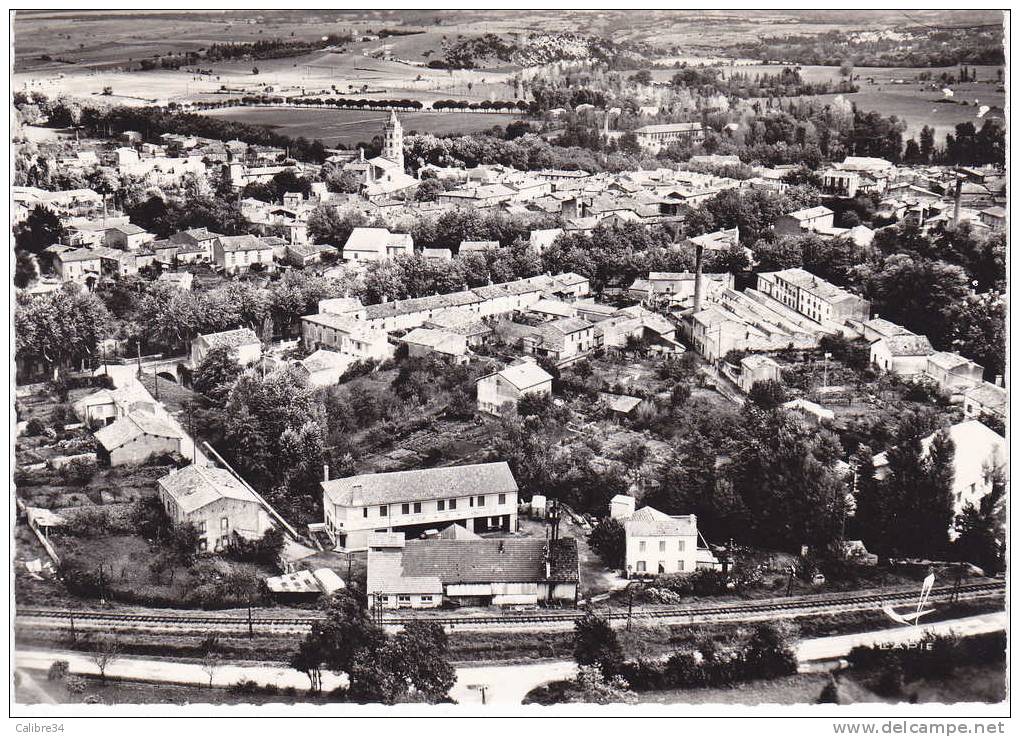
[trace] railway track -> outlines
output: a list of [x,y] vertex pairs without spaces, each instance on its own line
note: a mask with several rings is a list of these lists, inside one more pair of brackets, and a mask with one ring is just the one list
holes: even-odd
[[[666,623],[723,620],[749,620],[876,608],[914,603],[917,599],[918,591],[901,589],[852,594],[832,594],[790,599],[773,599],[705,607],[683,607],[641,608],[630,614],[625,610],[602,610],[601,615],[613,621],[633,619]],[[249,617],[185,614],[121,613],[100,611],[23,608],[16,611],[16,622],[24,626],[61,627],[77,626],[89,629],[138,629],[257,632],[301,631],[322,620],[321,614],[302,617]],[[509,615],[475,616],[470,615],[427,617],[423,619],[457,630],[513,628],[517,627],[560,628],[571,626],[583,613],[578,610]],[[968,599],[1005,593],[1005,582],[989,582],[952,587],[941,587],[931,590],[930,602],[944,601],[956,593],[959,598]],[[398,627],[420,619],[405,617],[382,617],[381,624],[388,627]]]

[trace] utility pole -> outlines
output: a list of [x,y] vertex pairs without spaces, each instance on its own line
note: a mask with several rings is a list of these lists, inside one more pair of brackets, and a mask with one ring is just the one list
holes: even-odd
[[789,575],[786,596],[789,597],[792,591],[792,586],[795,570],[795,568],[791,565],[789,568]]
[[251,602],[249,598],[247,610],[248,614],[248,633],[249,639],[253,639],[253,630],[252,611]]

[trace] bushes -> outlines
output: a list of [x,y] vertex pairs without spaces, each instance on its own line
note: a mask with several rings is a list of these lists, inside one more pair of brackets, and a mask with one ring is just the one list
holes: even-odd
[[47,679],[51,681],[63,681],[69,673],[69,663],[65,660],[59,660],[53,662],[47,671]]
[[714,596],[729,592],[740,592],[748,589],[760,587],[765,579],[759,569],[748,567],[733,568],[728,575],[716,570],[705,568],[699,569],[691,573],[658,576],[646,591],[650,598],[665,603],[675,603],[686,596]]
[[63,529],[65,533],[79,537],[101,537],[106,535],[111,531],[112,523],[109,511],[101,507],[92,506],[80,508],[68,516],[67,523]]
[[847,657],[852,668],[867,671],[880,672],[880,685],[891,688],[896,680],[949,676],[957,667],[975,664],[987,664],[1002,661],[1005,656],[1006,641],[1004,632],[993,632],[960,639],[951,635],[934,635],[927,632],[915,646],[899,648],[881,648],[866,646],[855,647]]
[[46,428],[45,424],[39,418],[32,418],[26,422],[25,434],[31,437],[42,435]]
[[778,677],[796,673],[797,662],[783,635],[771,625],[759,625],[747,643],[741,648],[725,649],[710,640],[699,640],[693,649],[676,651],[665,663],[647,661],[627,662],[620,667],[619,672],[635,690],[659,690],[677,688],[697,688],[723,686],[745,681]]
[[273,527],[265,532],[262,537],[257,540],[249,540],[240,536],[235,531],[232,535],[226,552],[226,556],[238,561],[272,564],[276,563],[284,544],[283,532],[279,528]]
[[89,483],[96,472],[98,468],[95,461],[87,458],[73,458],[60,468],[59,474],[67,485],[84,487]]
[[620,520],[606,517],[601,519],[593,528],[588,537],[589,544],[606,566],[615,569],[624,568],[626,543],[624,526]]

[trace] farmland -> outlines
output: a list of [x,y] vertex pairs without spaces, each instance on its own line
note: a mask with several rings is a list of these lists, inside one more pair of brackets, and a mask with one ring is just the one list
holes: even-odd
[[[303,136],[310,139],[319,139],[328,145],[338,144],[350,146],[362,141],[370,141],[373,136],[379,135],[389,115],[380,111],[334,110],[296,108],[243,107],[205,111],[205,115],[269,127],[279,133],[293,137]],[[520,116],[490,113],[402,113],[400,117],[406,133],[433,133],[438,135],[454,133],[470,133],[483,131],[497,125],[504,126]]]
[[[1002,119],[1004,115],[1005,93],[997,76],[998,66],[975,66],[977,81],[951,85],[954,94],[950,99],[944,95],[938,78],[942,73],[957,74],[958,67],[924,69],[920,68],[862,67],[853,70],[860,92],[842,95],[863,111],[877,111],[885,115],[895,115],[907,123],[904,139],[916,138],[924,125],[933,126],[940,146],[948,133],[952,133],[956,124],[970,121],[981,126],[977,114],[980,105],[987,105],[991,108],[986,117]],[[750,75],[779,73],[785,66],[776,64],[749,64],[744,60],[731,66],[717,59],[707,59],[711,63],[721,63],[724,77],[734,73]],[[841,78],[838,66],[798,66],[805,83],[838,82]],[[667,81],[676,73],[672,68],[653,69],[652,78],[659,83]],[[832,101],[838,94],[811,96],[811,100]],[[920,81],[917,76],[923,72],[931,74],[931,81]],[[699,64],[695,59],[686,59],[690,64]]]

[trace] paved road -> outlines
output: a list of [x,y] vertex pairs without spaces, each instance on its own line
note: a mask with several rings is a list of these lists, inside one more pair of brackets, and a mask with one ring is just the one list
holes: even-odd
[[[460,703],[481,704],[483,685],[486,705],[519,704],[530,689],[547,682],[571,677],[576,670],[573,661],[538,661],[524,664],[457,667],[457,680],[450,695]],[[799,643],[795,648],[802,670],[811,670],[818,661],[828,661],[845,656],[855,646],[882,643],[906,643],[916,641],[926,632],[971,635],[1005,629],[1007,621],[1005,611],[932,624],[806,640]],[[201,664],[121,656],[107,667],[107,676],[141,681],[209,685],[210,675]],[[304,674],[279,665],[246,665],[225,664],[215,667],[212,673],[212,684],[218,686],[229,686],[245,678],[263,685],[274,684],[281,688],[292,686],[299,690],[306,690],[310,684]],[[55,659],[67,660],[72,673],[98,675],[98,668],[85,654],[34,649],[18,649],[14,655],[17,670],[45,671]],[[344,683],[342,678],[330,673],[323,673],[323,687],[330,690]]]
[[901,644],[916,642],[926,633],[972,635],[1002,630],[1006,628],[1007,617],[1005,611],[986,614],[917,626],[903,626],[893,629],[804,640],[799,643],[795,649],[802,670],[811,670],[811,661],[832,660],[846,656],[854,647],[864,645],[875,645],[880,643]]
[[24,703],[41,704],[53,705],[57,703],[56,701],[36,679],[29,671],[22,668],[16,668],[16,673],[19,681],[18,690],[18,694],[29,697],[24,699]]
[[[483,691],[477,686],[485,686],[486,704],[520,704],[527,692],[545,682],[572,676],[575,668],[573,661],[543,661],[520,665],[465,667],[456,669],[458,679],[450,695],[460,703],[481,704]],[[122,656],[107,666],[107,677],[133,680],[207,686],[211,675],[199,664]],[[310,682],[303,673],[282,666],[221,664],[213,669],[211,682],[216,686],[229,686],[243,679],[250,679],[262,685],[275,684],[282,689],[291,686],[299,690],[307,690]],[[54,660],[67,660],[72,674],[99,675],[99,668],[83,653],[19,648],[14,655],[18,670],[46,671]],[[326,671],[323,675],[323,688],[329,690],[342,685],[346,679]]]
[[576,673],[576,664],[572,661],[543,661],[530,664],[457,668],[458,681],[451,691],[451,697],[461,704],[482,704],[482,690],[477,686],[485,686],[485,704],[519,705],[527,693],[537,686],[550,681],[570,678]]

